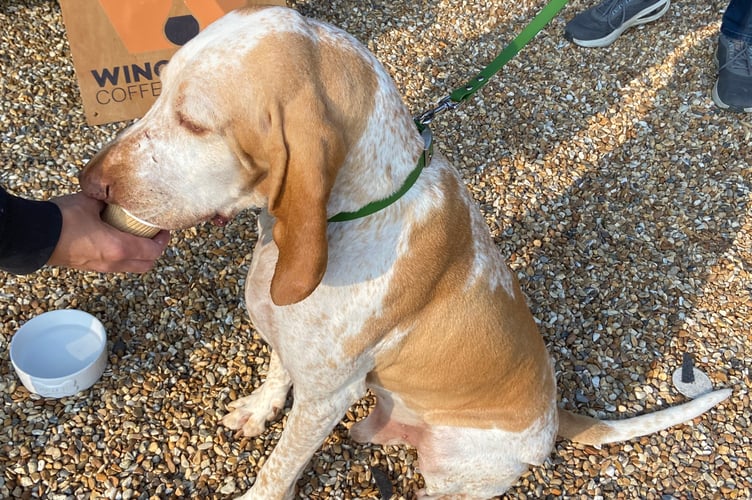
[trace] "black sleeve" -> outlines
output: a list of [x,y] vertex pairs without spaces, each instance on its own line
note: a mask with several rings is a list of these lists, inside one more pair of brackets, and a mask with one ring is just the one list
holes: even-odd
[[59,208],[53,202],[28,200],[11,195],[0,186],[0,269],[15,274],[29,274],[44,266],[49,259],[60,237],[62,226],[62,215]]

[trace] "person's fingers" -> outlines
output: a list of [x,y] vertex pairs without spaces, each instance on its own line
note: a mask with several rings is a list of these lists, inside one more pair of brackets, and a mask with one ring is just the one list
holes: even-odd
[[161,231],[152,239],[140,237],[120,231],[101,220],[100,215],[105,205],[102,201],[87,197],[82,192],[57,198],[52,200],[59,206],[63,215],[63,224],[59,240],[47,264],[101,272],[130,272],[143,273],[153,268],[156,260],[161,256],[171,237],[169,231]]
[[153,262],[162,254],[169,241],[170,235],[168,231],[162,231],[156,235],[153,239],[145,238],[129,234],[112,228],[114,233],[111,246],[109,244],[107,259],[114,262],[141,261]]
[[158,244],[162,251],[164,250],[170,241],[171,235],[170,231],[162,230],[156,235],[151,240]]
[[100,214],[104,210],[105,204],[103,201],[92,198],[82,194],[79,194],[80,198],[83,204],[87,205],[88,209],[93,212]]
[[156,261],[162,253],[164,248],[161,243],[124,233],[112,228],[112,231],[106,231],[113,234],[108,239],[100,240],[99,250],[101,254],[93,258],[85,267],[101,272],[130,272],[141,273],[151,270],[154,266]]

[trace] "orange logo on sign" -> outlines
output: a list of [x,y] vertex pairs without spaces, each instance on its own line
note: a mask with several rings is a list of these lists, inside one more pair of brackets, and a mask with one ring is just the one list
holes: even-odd
[[129,53],[134,54],[174,48],[182,45],[195,36],[201,29],[231,10],[244,6],[246,2],[242,0],[98,0]]

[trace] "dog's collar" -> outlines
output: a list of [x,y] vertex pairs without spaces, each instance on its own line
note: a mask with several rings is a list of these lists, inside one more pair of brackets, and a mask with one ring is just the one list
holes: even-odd
[[401,187],[394,193],[386,198],[372,202],[368,204],[356,211],[350,212],[340,212],[329,218],[327,222],[340,222],[349,221],[365,217],[373,214],[387,207],[395,202],[403,196],[414,184],[418,178],[422,170],[430,163],[433,152],[433,147],[432,134],[427,125],[416,123],[424,141],[424,147],[416,166],[410,173]]

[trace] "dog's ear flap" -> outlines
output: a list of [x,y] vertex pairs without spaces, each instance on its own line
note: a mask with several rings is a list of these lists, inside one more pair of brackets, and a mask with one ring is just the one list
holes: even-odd
[[271,298],[276,305],[289,305],[305,299],[319,284],[326,270],[328,256],[327,227],[327,203],[335,177],[344,159],[344,145],[341,131],[328,116],[325,104],[312,88],[299,94],[279,110],[280,127],[274,132],[281,134],[277,157],[271,158],[269,201],[269,211],[276,219],[273,231],[273,238],[279,250],[279,254],[271,284]]

